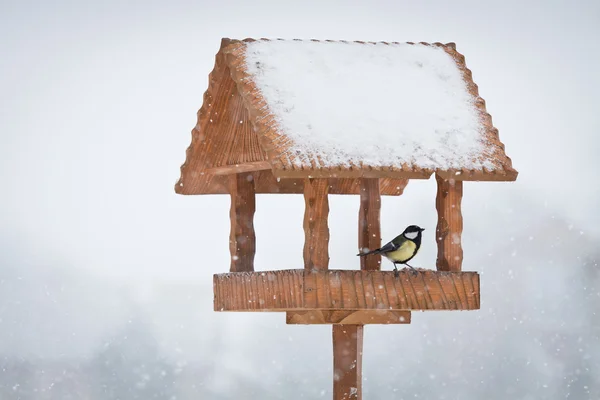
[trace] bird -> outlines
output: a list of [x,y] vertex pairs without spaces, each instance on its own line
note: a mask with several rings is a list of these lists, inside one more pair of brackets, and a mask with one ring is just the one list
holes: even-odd
[[357,254],[357,256],[364,256],[372,254],[381,254],[391,261],[394,265],[395,276],[398,277],[399,273],[397,268],[397,264],[402,264],[411,268],[416,274],[418,271],[407,263],[417,254],[421,245],[422,233],[425,229],[415,225],[410,225],[402,233],[380,248],[362,253]]

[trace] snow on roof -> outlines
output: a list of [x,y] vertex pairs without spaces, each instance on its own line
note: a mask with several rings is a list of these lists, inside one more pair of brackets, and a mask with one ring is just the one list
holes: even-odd
[[[452,43],[381,43],[252,39],[239,40],[223,39],[198,118],[183,170],[202,168],[211,176],[246,171],[270,171],[275,178],[376,178],[398,180],[430,177],[433,172],[445,179],[511,181],[518,175],[505,151],[463,57]],[[190,190],[207,191],[197,186],[208,179],[184,178]]]
[[192,194],[229,193],[227,174],[253,171],[257,193],[302,193],[304,177],[330,178],[330,194],[358,193],[359,178],[379,178],[382,194],[400,195],[409,178],[428,179],[434,171],[440,178],[477,181],[514,181],[518,175],[506,153],[462,54],[456,51],[454,43],[380,43],[251,39],[238,40],[223,38],[203,102],[176,188],[177,193]]
[[[319,167],[345,166],[362,163],[372,166],[401,166],[406,163],[419,168],[434,169],[495,169],[494,163],[481,157],[488,145],[484,138],[484,127],[460,70],[451,56],[439,47],[420,44],[368,44],[341,42],[298,41],[254,41],[246,44],[245,58],[247,71],[264,98],[279,127],[292,142],[288,150],[291,154],[299,153],[310,159],[320,160]],[[298,167],[303,163],[300,157],[293,161]]]

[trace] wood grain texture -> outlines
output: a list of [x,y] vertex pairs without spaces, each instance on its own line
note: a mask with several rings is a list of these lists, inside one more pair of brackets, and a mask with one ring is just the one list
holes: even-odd
[[286,313],[286,324],[302,324],[306,325],[321,324],[358,324],[362,325],[371,324],[409,324],[411,321],[411,312],[407,311],[371,310],[355,310],[333,311],[306,310],[308,311],[294,311]]
[[[359,252],[364,252],[381,247],[381,236],[380,221],[381,201],[379,183],[379,179],[371,179],[361,178],[360,201],[358,231],[358,238]],[[360,257],[360,265],[362,270],[379,270],[381,265],[381,255],[372,254],[367,256]]]
[[305,269],[327,269],[329,262],[328,246],[329,242],[328,213],[329,214],[328,192],[329,186],[327,179],[305,179],[304,186],[305,211],[303,224],[305,236],[304,250],[303,252]]
[[449,272],[422,270],[417,274],[402,269],[396,279],[393,271],[325,270],[299,270],[288,270],[229,273],[214,275],[214,311],[301,311],[314,310],[325,311],[348,310],[390,310],[394,311],[427,310],[477,310],[480,306],[480,296],[479,275],[475,272]]
[[[434,171],[404,165],[400,168],[357,165],[335,168],[323,168],[314,160],[299,163],[299,168],[288,155],[290,141],[285,134],[278,132],[274,118],[269,113],[264,100],[245,70],[244,41],[223,39],[215,60],[215,66],[209,77],[208,88],[204,95],[197,122],[193,130],[191,143],[186,152],[185,162],[181,167],[181,176],[175,187],[176,193],[188,195],[197,194],[228,194],[228,180],[225,176],[212,174],[208,171],[241,163],[268,162],[274,170],[263,170],[255,172],[255,193],[303,193],[299,184],[306,176],[338,179],[339,184],[334,182],[329,194],[358,194],[358,178],[381,178],[381,195],[400,195],[407,179],[428,179]],[[483,100],[479,95],[478,88],[472,79],[472,73],[466,66],[465,57],[457,52],[455,44],[427,43],[444,49],[455,61],[463,76],[485,128],[485,140],[492,145],[483,156],[497,168],[493,170],[482,170],[452,169],[435,171],[444,178],[458,180],[505,181],[515,180],[518,174],[505,150]]]
[[[177,185],[176,190],[177,194],[190,195],[223,194],[228,194],[227,177],[219,173],[225,171],[230,172],[230,166],[222,166],[198,171],[190,172],[190,174],[200,178],[191,181],[184,186],[182,181]],[[255,178],[255,188],[257,194],[302,194],[304,189],[304,178],[277,179],[270,170],[257,170],[252,173]],[[359,179],[335,178],[329,178],[329,194],[340,195],[360,194],[360,186]],[[406,179],[380,179],[381,195],[396,196],[401,195],[408,182]],[[211,171],[215,171],[220,174],[211,174]],[[207,181],[202,181],[202,179],[207,179]]]
[[278,178],[300,178],[310,176],[316,178],[329,178],[329,177],[358,179],[356,178],[380,178],[403,179],[429,179],[434,171],[426,169],[420,170],[405,170],[389,167],[385,168],[381,167],[373,167],[369,169],[362,169],[357,165],[352,168],[342,169],[330,167],[325,167],[318,169],[273,169],[274,175]]
[[439,271],[461,271],[463,256],[463,252],[461,242],[461,236],[463,228],[463,223],[461,209],[461,204],[463,192],[463,181],[448,180],[436,175],[437,187],[436,205],[438,216],[438,221],[436,231],[436,237],[438,248],[438,252],[436,266]]
[[[303,193],[303,178],[291,179],[276,179],[271,170],[271,165],[267,160],[266,155],[260,145],[258,136],[253,127],[253,123],[238,91],[238,87],[231,77],[231,71],[227,63],[224,48],[232,42],[228,39],[223,39],[220,49],[215,58],[214,70],[210,73],[208,88],[204,95],[203,104],[198,112],[196,125],[192,131],[191,143],[186,152],[186,159],[181,168],[181,176],[175,187],[176,193],[185,195],[204,194],[229,194],[229,179],[222,174],[242,172],[241,170],[231,171],[231,165],[244,165],[243,171],[254,170],[255,186],[256,193]],[[357,179],[349,179],[335,178],[330,181],[330,194],[359,194],[359,183]],[[382,195],[400,195],[407,183],[406,179],[382,179]],[[263,169],[266,161],[269,165],[268,170]]]
[[[427,179],[434,171],[429,169],[421,168],[406,163],[400,166],[381,166],[364,163],[326,167],[317,156],[293,152],[291,148],[293,141],[277,125],[275,116],[271,114],[266,100],[246,68],[246,41],[232,40],[224,50],[233,81],[238,83],[239,94],[244,100],[252,121],[254,122],[261,146],[267,154],[276,177],[285,178],[307,177],[378,178],[387,177],[392,178]],[[464,55],[458,53],[454,44],[431,43],[420,42],[421,45],[440,47],[452,57],[463,76],[473,101],[476,106],[483,124],[484,140],[491,145],[480,158],[494,165],[494,169],[470,170],[466,168],[437,171],[453,173],[456,180],[475,180],[508,181],[517,179],[517,172],[512,167],[512,162],[505,153],[504,146],[499,140],[497,129],[493,127],[490,116],[486,111],[485,102],[479,95],[477,87],[473,81],[471,72],[466,66]]]
[[237,90],[237,85],[231,78],[231,71],[227,64],[223,49],[232,42],[227,39],[223,39],[220,49],[216,56],[214,69],[209,76],[208,88],[204,95],[203,103],[198,113],[197,123],[193,130],[191,143],[186,152],[186,159],[181,168],[181,177],[176,186],[176,193],[207,193],[211,192],[228,193],[229,181],[227,177],[211,175],[207,173],[208,169],[234,163],[262,161],[266,161],[266,155],[259,145],[249,115]]
[[231,198],[230,217],[231,224],[229,245],[230,245],[231,262],[230,269],[231,272],[253,271],[256,245],[256,239],[253,222],[255,210],[255,200],[254,179],[252,174],[246,173],[235,174],[230,176],[230,194]]
[[492,117],[487,111],[485,101],[479,94],[478,86],[473,80],[472,71],[466,66],[465,56],[460,53],[456,50],[456,45],[453,43],[450,45],[441,46],[454,60],[462,74],[468,90],[474,100],[473,103],[478,110],[480,119],[483,123],[485,131],[485,140],[489,145],[482,156],[494,165],[494,169],[490,169],[484,168],[480,171],[469,170],[465,169],[451,169],[444,171],[437,171],[440,175],[446,179],[481,181],[515,181],[519,173],[512,166],[512,159],[506,154],[504,144],[500,141],[498,129],[493,126]]
[[362,399],[362,367],[363,345],[363,335],[364,327],[361,325],[333,325],[333,371],[334,375],[333,386],[333,400],[358,400]]
[[243,172],[248,172],[266,170],[270,170],[271,168],[269,161],[256,161],[254,162],[242,163],[240,164],[226,165],[219,167],[212,168],[207,170],[207,174],[218,175],[226,175],[237,174]]

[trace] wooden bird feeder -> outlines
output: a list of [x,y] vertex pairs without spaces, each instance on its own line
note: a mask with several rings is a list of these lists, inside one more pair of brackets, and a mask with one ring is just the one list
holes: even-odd
[[[383,43],[223,39],[186,155],[175,191],[184,195],[229,194],[231,199],[230,273],[214,274],[214,311],[260,311],[285,312],[287,324],[331,324],[333,329],[334,399],[361,399],[363,326],[367,324],[410,324],[412,310],[476,310],[480,308],[479,274],[461,271],[463,253],[461,245],[463,181],[514,181],[518,174],[512,167],[464,59],[452,43]],[[329,270],[328,195],[358,195],[358,244],[347,251],[380,248],[380,195],[400,196],[410,179],[428,179],[434,173],[437,184],[436,206],[438,215],[436,235],[438,250],[436,269],[415,274],[402,271],[397,278],[392,271],[380,271],[381,256],[356,257],[361,270]],[[254,271],[255,241],[253,222],[256,193],[303,194],[305,199],[304,228],[304,270]],[[348,83],[371,92],[355,101],[347,99],[356,93],[347,90]],[[359,129],[365,130],[363,142],[347,143],[345,137]],[[375,108],[385,113],[384,122],[376,120],[382,115],[365,115]],[[346,101],[347,111],[336,106],[335,101]],[[397,221],[396,226],[407,225],[415,221]],[[421,79],[425,82],[413,87],[409,83]],[[418,96],[429,87],[434,91]],[[399,107],[413,107],[408,113]],[[381,131],[388,136],[373,136]],[[471,140],[473,149],[464,144]],[[392,125],[392,132],[384,133]]]

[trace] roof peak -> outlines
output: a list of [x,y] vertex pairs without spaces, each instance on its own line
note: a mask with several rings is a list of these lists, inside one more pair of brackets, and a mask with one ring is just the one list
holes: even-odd
[[248,43],[259,41],[267,41],[302,42],[312,42],[335,43],[344,43],[369,44],[374,45],[381,44],[388,45],[392,44],[396,45],[401,44],[407,44],[412,45],[417,44],[424,45],[445,46],[456,49],[456,42],[450,42],[445,43],[439,42],[415,42],[409,41],[405,42],[393,41],[367,41],[355,40],[333,39],[316,39],[312,38],[308,39],[294,38],[249,38],[239,39],[223,38],[221,43],[225,42],[228,44],[239,42]]

